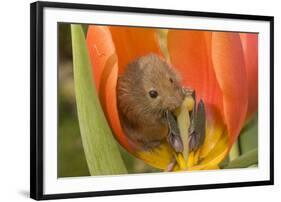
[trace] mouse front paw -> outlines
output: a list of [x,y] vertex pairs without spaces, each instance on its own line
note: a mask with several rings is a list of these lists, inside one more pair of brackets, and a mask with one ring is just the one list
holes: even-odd
[[195,90],[191,88],[187,87],[182,87],[182,92],[184,96],[189,96],[196,97],[194,96],[195,94]]

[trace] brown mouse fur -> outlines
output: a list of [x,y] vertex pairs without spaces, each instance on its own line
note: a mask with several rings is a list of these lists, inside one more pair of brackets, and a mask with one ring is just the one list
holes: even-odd
[[[137,59],[128,65],[123,75],[118,78],[117,89],[117,97],[119,113],[121,121],[121,124],[127,136],[142,149],[150,149],[158,145],[167,137],[168,131],[168,126],[164,114],[166,110],[172,111],[180,105],[183,99],[183,92],[180,83],[179,75],[163,60],[153,53],[148,55],[144,56]],[[157,91],[158,96],[153,98],[150,95],[149,91],[153,91]]]

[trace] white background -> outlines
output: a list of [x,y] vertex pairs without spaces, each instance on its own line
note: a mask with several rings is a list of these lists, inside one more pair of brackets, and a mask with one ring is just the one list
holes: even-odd
[[[1,3],[0,56],[0,90],[1,94],[0,101],[0,133],[1,137],[0,144],[0,201],[27,201],[29,193],[29,5],[30,1],[26,0],[20,0],[16,1],[6,1]],[[103,197],[95,198],[73,199],[68,201],[127,201],[172,201],[176,200],[181,201],[239,201],[277,201],[281,194],[280,179],[281,161],[280,140],[281,124],[277,124],[281,119],[281,107],[276,105],[281,102],[281,95],[278,87],[281,83],[279,76],[281,76],[280,68],[277,68],[281,65],[280,56],[280,44],[281,26],[280,22],[281,18],[280,7],[277,1],[261,1],[257,0],[253,1],[237,0],[226,1],[222,0],[203,1],[199,0],[194,1],[180,0],[165,1],[161,0],[135,0],[131,1],[125,0],[106,1],[98,0],[84,0],[83,3],[109,4],[128,6],[150,7],[204,11],[270,15],[275,15],[275,86],[275,150],[275,186],[268,186],[211,190],[165,193],[136,195],[126,196]]]

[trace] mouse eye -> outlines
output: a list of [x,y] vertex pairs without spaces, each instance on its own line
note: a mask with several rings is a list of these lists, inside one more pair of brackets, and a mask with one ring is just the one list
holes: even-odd
[[169,78],[169,80],[172,84],[174,82],[172,78]]
[[156,98],[158,96],[158,92],[155,90],[151,90],[150,89],[149,94],[151,98]]

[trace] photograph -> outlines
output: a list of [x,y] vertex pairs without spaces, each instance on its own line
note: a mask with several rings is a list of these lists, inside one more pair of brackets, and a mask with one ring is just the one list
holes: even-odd
[[258,139],[259,135],[258,124],[258,46],[258,33],[217,30],[177,29],[168,28],[66,23],[58,23],[58,134],[57,172],[59,178],[70,177],[106,175],[118,175],[148,173],[214,170],[221,173],[228,169],[245,168],[259,168],[258,153]]
[[267,185],[273,185],[273,132],[273,16],[157,9],[153,8],[129,7],[51,2],[36,2],[31,4],[31,72],[31,94],[30,181],[31,197],[36,200],[162,192]]

